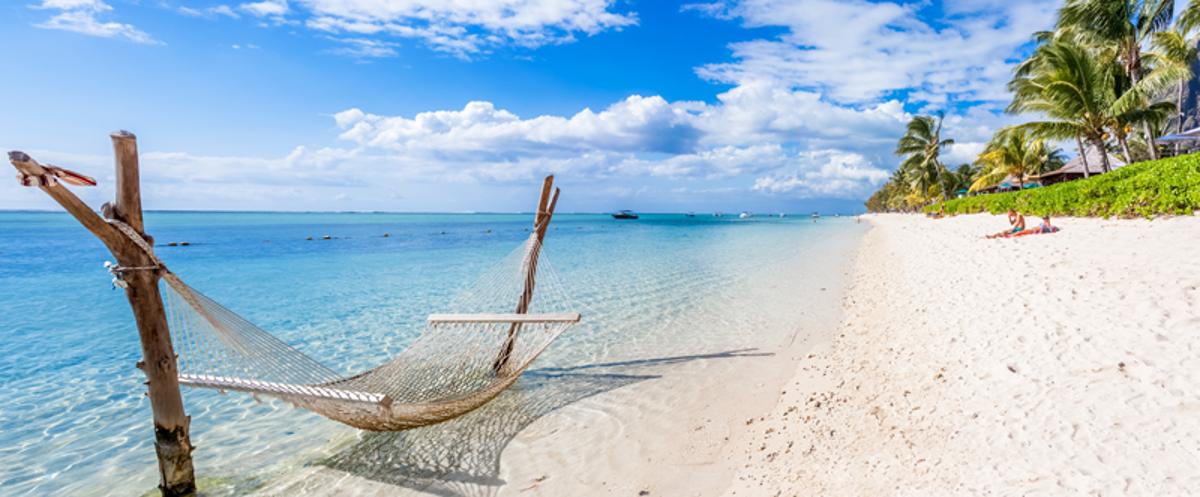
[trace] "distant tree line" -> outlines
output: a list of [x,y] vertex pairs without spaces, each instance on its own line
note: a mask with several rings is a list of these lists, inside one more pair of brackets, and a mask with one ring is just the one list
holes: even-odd
[[[1153,141],[1164,133],[1181,131],[1183,120],[1180,114],[1186,84],[1193,76],[1191,67],[1198,57],[1200,0],[1193,0],[1176,16],[1174,0],[1068,0],[1060,9],[1054,30],[1033,34],[1037,45],[1029,57],[1018,65],[1008,86],[1013,96],[1005,111],[1014,114],[1028,114],[1040,119],[999,129],[974,162],[949,169],[939,157],[955,141],[942,135],[942,116],[916,116],[909,123],[894,152],[903,160],[888,182],[866,201],[868,211],[914,211],[933,202],[943,201],[963,191],[977,191],[992,188],[1011,175],[1020,190],[1027,178],[1062,167],[1065,154],[1053,144],[1072,141],[1086,166],[1106,172],[1111,169],[1109,154],[1119,155],[1127,164],[1159,158]],[[1106,152],[1095,155],[1101,164],[1086,164],[1088,148]]]

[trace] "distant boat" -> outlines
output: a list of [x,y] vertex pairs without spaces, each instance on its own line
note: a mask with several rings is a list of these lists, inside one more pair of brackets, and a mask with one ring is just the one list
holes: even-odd
[[820,218],[821,217],[819,213],[815,212],[813,214],[812,212],[811,218],[816,219]]
[[713,214],[714,217],[723,217],[723,213],[718,211]]
[[637,219],[640,217],[632,211],[628,210],[621,210],[610,215],[615,219]]
[[695,216],[696,215],[692,212],[688,212],[687,214],[686,212],[686,217],[690,218],[694,218]]
[[785,218],[786,217],[786,213],[781,213],[783,212],[779,213],[779,217],[781,218]]
[[739,214],[739,218],[742,219],[752,218],[753,214],[747,211],[744,211]]

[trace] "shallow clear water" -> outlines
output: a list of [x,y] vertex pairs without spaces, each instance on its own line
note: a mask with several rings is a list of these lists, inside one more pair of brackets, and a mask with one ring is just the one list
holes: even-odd
[[[147,229],[159,242],[158,253],[186,282],[337,370],[350,373],[375,365],[402,350],[417,335],[426,316],[527,238],[531,216],[502,214],[162,213],[147,213]],[[140,495],[157,484],[148,405],[135,363],[141,353],[123,292],[112,290],[102,263],[112,256],[69,217],[60,213],[0,212],[0,399],[0,495]],[[806,284],[804,274],[780,274],[798,259],[840,262],[863,228],[851,219],[759,218],[744,220],[706,216],[644,215],[638,221],[616,221],[606,215],[556,215],[544,253],[585,315],[585,325],[568,332],[535,363],[535,368],[572,368],[597,363],[710,352],[744,346],[772,348],[804,312],[780,312],[797,306],[785,297]],[[198,474],[243,477],[276,473],[317,460],[355,431],[276,402],[258,403],[246,396],[185,389],[185,402],[191,416]],[[169,241],[190,241],[189,247],[163,247]]]

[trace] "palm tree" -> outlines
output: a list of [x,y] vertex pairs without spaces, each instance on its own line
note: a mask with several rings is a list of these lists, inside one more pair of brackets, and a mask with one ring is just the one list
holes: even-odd
[[963,190],[969,189],[980,169],[971,164],[966,163],[953,170],[947,170],[944,175],[943,191],[953,193]]
[[971,190],[974,191],[994,185],[1009,175],[1016,177],[1018,181],[1018,188],[1023,188],[1026,177],[1061,167],[1065,163],[1061,150],[1052,146],[1043,139],[1036,138],[1023,127],[1001,129],[977,160],[981,167],[979,174],[971,185]]
[[[1117,101],[1115,78],[1120,69],[1115,63],[1093,56],[1086,48],[1074,42],[1057,40],[1038,48],[1034,65],[1009,83],[1009,89],[1013,91],[1013,100],[1007,110],[1013,113],[1037,112],[1046,118],[1017,126],[1028,131],[1038,138],[1053,140],[1066,140],[1077,138],[1081,145],[1080,154],[1086,155],[1083,142],[1103,151],[1109,125],[1114,123],[1114,105]],[[1107,153],[1101,153],[1101,162],[1105,172],[1110,169]]]
[[[916,116],[908,123],[905,134],[901,137],[895,150],[896,155],[908,155],[899,167],[909,179],[913,190],[919,190],[921,195],[927,198],[933,194],[932,189],[936,186],[940,188],[945,167],[940,163],[940,155],[943,148],[954,143],[953,139],[942,139],[941,134],[944,115],[939,113],[937,118],[930,116]],[[947,196],[943,188],[942,195],[944,200]]]
[[[1144,75],[1143,58],[1143,47],[1155,33],[1167,29],[1174,15],[1174,0],[1069,0],[1060,11],[1057,26],[1068,30],[1083,44],[1112,51],[1134,86],[1138,85]],[[1154,142],[1154,137],[1148,123],[1142,123],[1148,144]],[[1158,159],[1156,151],[1153,146],[1149,148],[1151,159]]]
[[1200,8],[1193,9],[1192,6],[1200,6],[1200,1],[1190,5],[1177,23],[1175,29],[1155,33],[1153,43],[1154,49],[1152,55],[1156,64],[1164,68],[1169,68],[1187,77],[1181,77],[1175,82],[1176,128],[1175,132],[1182,132],[1184,119],[1183,110],[1183,99],[1185,86],[1192,76],[1191,66],[1200,56],[1200,52],[1197,48],[1198,40],[1189,36],[1192,30],[1184,16],[1190,11],[1195,11],[1195,16],[1200,16]]

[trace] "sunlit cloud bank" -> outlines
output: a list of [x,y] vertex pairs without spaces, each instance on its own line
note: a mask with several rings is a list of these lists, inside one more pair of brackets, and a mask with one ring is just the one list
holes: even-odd
[[[494,199],[549,172],[588,188],[589,195],[681,199],[694,203],[738,196],[775,199],[862,199],[886,180],[898,162],[892,150],[907,121],[917,113],[945,112],[947,133],[959,142],[944,155],[950,165],[971,161],[996,128],[1013,121],[1001,111],[1008,98],[1005,88],[1014,64],[1029,47],[1030,34],[1053,21],[1053,0],[968,0],[933,9],[929,4],[822,0],[747,0],[686,5],[678,15],[714,18],[750,28],[773,27],[779,35],[729,44],[729,59],[695,67],[696,76],[715,83],[710,101],[673,101],[656,94],[635,94],[597,109],[583,108],[565,114],[524,116],[505,108],[504,102],[470,101],[457,108],[435,109],[403,115],[378,114],[367,101],[354,108],[330,109],[336,131],[325,144],[301,144],[275,158],[218,157],[187,153],[147,152],[148,182],[157,183],[169,207],[224,203],[236,208],[255,208],[316,196],[313,208],[417,208],[425,201],[433,208],[469,208],[470,201],[438,197],[420,185],[453,184],[454,192],[489,192]],[[262,22],[266,30],[282,24],[333,40],[332,52],[358,58],[394,57],[400,39],[418,39],[432,49],[468,59],[502,46],[533,48],[576,40],[576,36],[638,28],[637,13],[605,0],[526,0],[446,2],[427,0],[265,0],[195,9],[184,14],[227,22]],[[97,0],[45,0],[37,8],[64,14],[111,15],[111,8]],[[113,26],[110,33],[137,41],[139,31]]]

